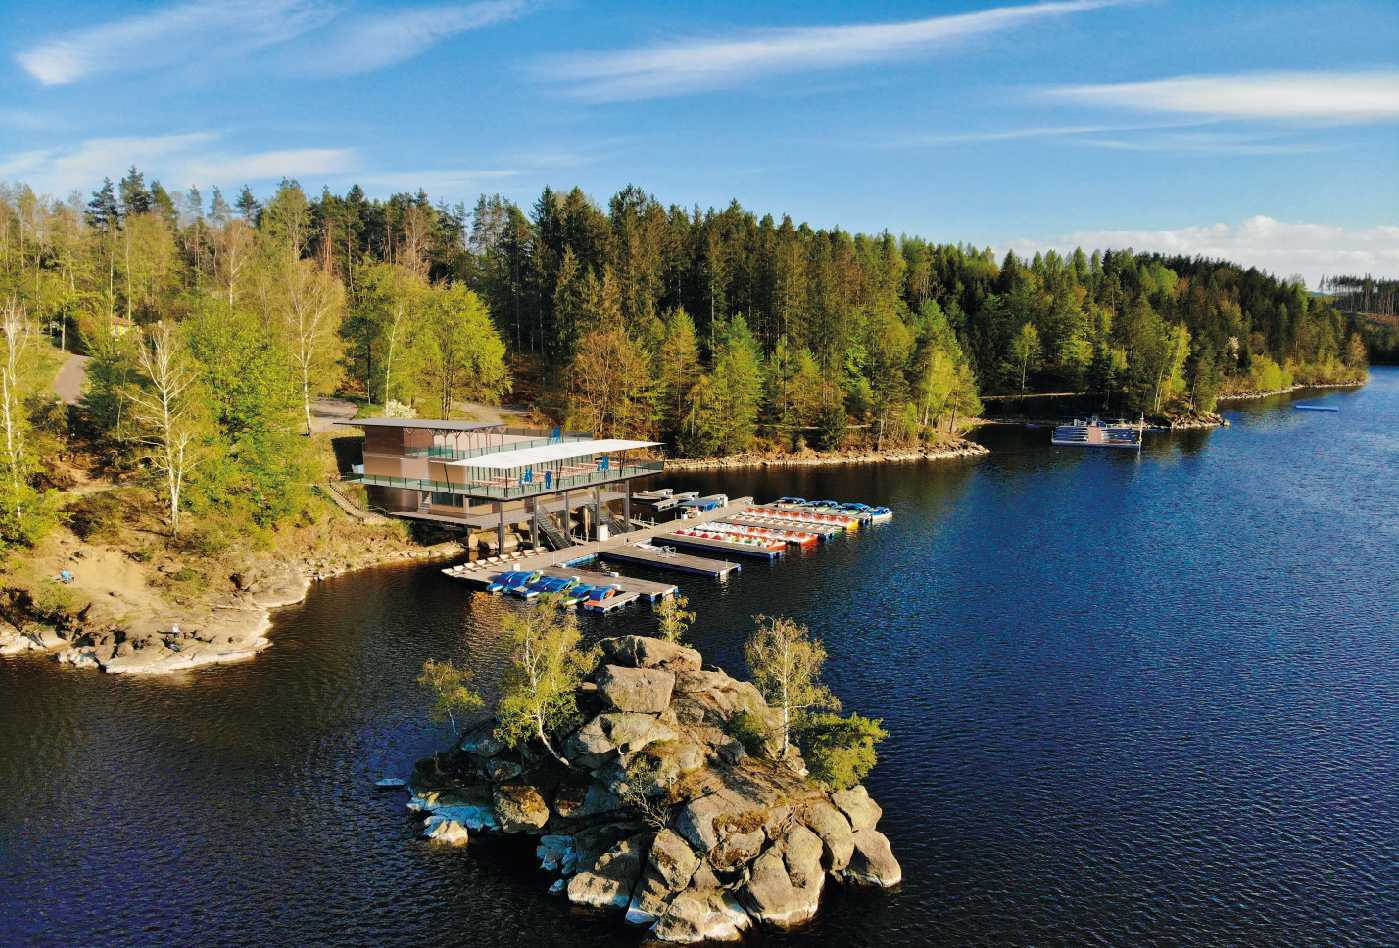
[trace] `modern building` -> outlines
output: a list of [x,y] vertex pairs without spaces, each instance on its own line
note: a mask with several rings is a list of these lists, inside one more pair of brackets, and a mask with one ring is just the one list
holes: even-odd
[[[477,532],[495,528],[497,551],[505,551],[512,535],[519,544],[527,533],[532,547],[539,550],[542,541],[558,549],[583,539],[599,539],[631,529],[631,481],[663,472],[664,461],[655,454],[656,442],[594,438],[589,434],[516,428],[500,424],[425,419],[369,418],[337,423],[365,430],[363,469],[345,478],[364,484],[370,506],[395,516],[460,526]],[[608,505],[620,501],[620,517]]]

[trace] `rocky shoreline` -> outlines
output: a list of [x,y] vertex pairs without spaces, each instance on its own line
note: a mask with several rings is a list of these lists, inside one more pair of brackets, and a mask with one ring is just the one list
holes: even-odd
[[1359,388],[1365,386],[1366,380],[1356,382],[1296,384],[1287,388],[1263,392],[1249,392],[1234,394],[1218,394],[1218,401],[1227,401],[1259,399],[1271,396],[1287,394],[1306,389],[1330,389]]
[[311,583],[348,572],[398,561],[453,556],[463,552],[459,544],[447,543],[425,549],[369,552],[355,561],[330,564],[323,559],[305,558],[298,562],[267,559],[230,575],[235,590],[208,601],[199,608],[166,603],[163,609],[124,613],[118,605],[94,602],[72,617],[65,629],[33,624],[23,630],[0,619],[0,656],[46,652],[63,664],[115,674],[144,675],[170,674],[203,666],[247,661],[273,644],[266,634],[271,624],[271,610],[303,601]]
[[982,456],[990,453],[986,448],[973,442],[962,440],[957,445],[918,451],[822,453],[812,452],[797,454],[755,453],[704,459],[666,459],[666,471],[720,470],[759,467],[791,467],[954,459]]
[[536,853],[544,870],[560,875],[549,890],[577,905],[623,912],[626,923],[649,927],[652,939],[673,944],[737,940],[754,927],[787,931],[813,918],[826,884],[889,887],[901,882],[901,869],[877,824],[883,811],[862,786],[836,791],[813,783],[796,748],[781,759],[773,735],[780,719],[754,686],[703,663],[698,651],[651,638],[627,636],[601,641],[602,662],[576,694],[581,719],[553,736],[567,764],[556,762],[537,741],[512,752],[496,738],[493,718],[467,729],[454,749],[419,761],[408,781],[409,810],[425,819],[423,835],[435,845],[461,846],[478,832],[538,836]]

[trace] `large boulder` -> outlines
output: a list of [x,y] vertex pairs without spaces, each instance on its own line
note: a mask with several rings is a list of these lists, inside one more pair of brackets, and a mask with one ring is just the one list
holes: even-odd
[[669,706],[675,677],[671,672],[660,669],[632,668],[614,665],[604,665],[596,677],[599,695],[606,704],[623,712],[658,713],[666,710]]
[[605,663],[636,668],[664,668],[673,672],[690,671],[700,671],[702,660],[700,654],[695,650],[673,643],[651,637],[635,636],[623,636],[603,640],[599,643]]
[[746,814],[755,809],[755,802],[732,790],[722,789],[690,800],[681,811],[676,822],[676,831],[695,846],[705,851],[714,849],[723,837],[733,832],[747,832],[764,824],[760,815],[755,826],[735,826],[735,815]]
[[819,887],[824,879],[824,873],[822,868],[823,844],[820,838],[810,830],[802,826],[793,826],[782,842],[785,862],[788,874],[794,887],[805,888],[814,885]]
[[901,868],[891,851],[889,840],[876,830],[869,829],[853,834],[853,854],[842,877],[847,880],[872,885],[887,887],[897,885],[901,880]]
[[769,922],[784,917],[796,896],[782,856],[775,847],[770,847],[753,861],[748,878],[738,890],[738,899],[749,914],[759,921]]
[[665,913],[673,895],[687,887],[695,876],[700,864],[700,858],[685,840],[669,829],[663,829],[653,838],[641,880],[635,889],[626,916],[626,922],[638,925],[649,925],[657,921]]
[[627,908],[641,873],[644,855],[649,845],[649,835],[643,834],[618,843],[601,856],[591,869],[577,874],[568,883],[567,894],[570,902],[596,907]]
[[690,671],[676,671],[675,693],[680,694],[689,694],[716,689],[733,680],[721,672],[715,672],[699,670]]
[[651,925],[663,915],[675,890],[670,889],[655,868],[648,865],[644,868],[641,879],[633,891],[632,897],[626,911],[625,922],[635,925]]
[[652,843],[648,856],[648,864],[659,876],[669,891],[679,891],[689,884],[700,864],[701,860],[687,841],[672,830],[663,828],[656,836]]
[[681,944],[694,944],[707,941],[730,942],[741,940],[745,931],[751,926],[751,920],[730,893],[721,889],[698,890],[690,887],[672,900],[666,912],[651,930],[653,936],[660,941]]
[[734,870],[757,857],[765,841],[765,836],[760,828],[749,832],[733,832],[722,836],[720,842],[708,853],[708,859],[711,866],[721,872]]
[[550,812],[547,802],[535,788],[527,786],[501,786],[493,792],[493,805],[502,830],[508,833],[529,832],[543,828],[549,820]]
[[588,828],[574,833],[573,837],[576,854],[576,862],[579,869],[591,868],[602,856],[618,843],[636,835],[641,828],[638,823],[630,821],[618,821]]
[[568,819],[580,819],[621,810],[625,805],[624,801],[607,790],[605,786],[595,783],[585,787],[572,786],[559,789],[555,796],[554,809],[559,816]]
[[854,832],[875,828],[884,811],[868,794],[867,790],[862,786],[857,786],[849,790],[831,793],[832,800],[847,818]]
[[853,834],[848,819],[833,805],[822,800],[807,803],[799,809],[799,820],[821,838],[824,848],[823,862],[827,870],[839,872],[848,867],[853,851]]

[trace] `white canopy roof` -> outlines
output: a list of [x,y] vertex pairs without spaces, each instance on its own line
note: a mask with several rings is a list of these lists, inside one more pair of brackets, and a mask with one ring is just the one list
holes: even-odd
[[468,468],[483,468],[495,470],[510,470],[546,464],[552,462],[657,446],[661,443],[615,439],[569,442],[516,450],[504,450],[461,460],[445,462],[452,466]]

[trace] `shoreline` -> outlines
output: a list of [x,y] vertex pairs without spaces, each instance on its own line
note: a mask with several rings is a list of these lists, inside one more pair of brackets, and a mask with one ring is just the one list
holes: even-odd
[[1222,395],[1217,396],[1218,401],[1233,401],[1258,399],[1276,395],[1290,394],[1297,391],[1308,389],[1328,389],[1361,388],[1368,384],[1368,378],[1363,381],[1336,383],[1326,383],[1296,384],[1288,388],[1262,392],[1247,392],[1238,394]]
[[8,622],[0,623],[0,657],[46,654],[51,659],[73,667],[123,675],[164,675],[206,666],[247,661],[275,644],[269,636],[274,610],[303,603],[313,582],[368,568],[424,559],[447,559],[461,554],[465,548],[454,541],[423,548],[368,552],[353,561],[330,567],[307,556],[299,563],[270,559],[234,575],[235,589],[195,607],[159,601],[157,608],[117,615],[90,607],[76,617],[79,623],[63,632],[46,625],[21,630]]
[[964,440],[957,447],[928,450],[888,452],[826,453],[813,453],[808,455],[752,454],[733,455],[719,458],[684,459],[666,459],[666,472],[773,467],[796,467],[867,463],[901,462],[924,460],[947,460],[988,455],[990,450],[974,442]]

